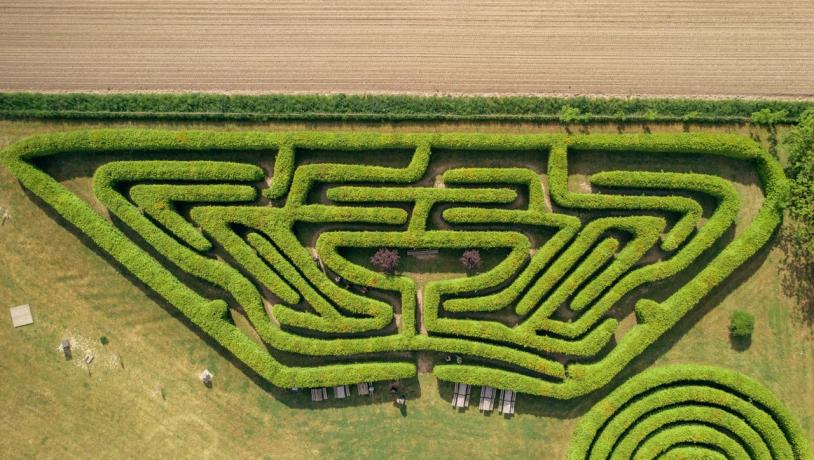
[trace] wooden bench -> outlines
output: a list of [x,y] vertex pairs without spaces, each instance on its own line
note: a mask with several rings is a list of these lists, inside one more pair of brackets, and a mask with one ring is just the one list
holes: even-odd
[[406,252],[410,256],[418,257],[436,255],[440,252],[436,249],[430,249],[426,250],[410,250]]

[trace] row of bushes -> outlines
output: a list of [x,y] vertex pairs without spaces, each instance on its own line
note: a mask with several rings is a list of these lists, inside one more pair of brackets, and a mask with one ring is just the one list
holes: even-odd
[[[267,150],[284,147],[329,148],[352,151],[382,148],[417,148],[408,168],[349,165],[303,165],[283,180],[293,184],[284,208],[222,208],[238,214],[217,217],[216,207],[193,209],[193,219],[221,242],[244,267],[248,265],[234,253],[243,252],[277,280],[268,287],[285,302],[294,304],[300,297],[288,283],[294,277],[280,276],[254,252],[267,237],[309,282],[344,309],[370,315],[386,312],[369,302],[362,303],[337,286],[321,274],[292,231],[293,221],[404,223],[404,210],[334,206],[305,204],[313,181],[410,183],[421,177],[429,161],[430,146],[458,149],[538,149],[564,153],[567,145],[578,149],[697,153],[730,156],[756,162],[766,190],[766,203],[750,226],[698,276],[660,306],[666,313],[644,314],[645,322],[634,327],[606,357],[594,363],[570,365],[566,382],[556,383],[505,371],[469,366],[436,366],[437,375],[568,399],[598,388],[673,324],[703,296],[763,244],[779,221],[779,197],[783,195],[784,183],[775,163],[752,142],[728,136],[674,135],[633,136],[479,135],[405,135],[300,133],[286,134],[181,132],[141,130],[106,130],[42,136],[13,145],[3,158],[23,184],[47,202],[136,275],[264,377],[279,386],[309,386],[398,377],[415,372],[407,363],[368,363],[295,369],[281,365],[222,317],[226,311],[224,302],[206,302],[60,185],[27,162],[33,157],[69,152],[252,150]],[[472,292],[499,284],[511,276],[510,267],[528,256],[528,239],[514,232],[482,232],[486,238],[465,235],[478,232],[434,232],[380,233],[346,232],[341,240],[330,241],[326,232],[316,245],[326,264],[353,282],[402,292],[404,333],[395,336],[322,340],[287,333],[269,319],[257,289],[238,271],[221,262],[196,253],[164,233],[113,188],[116,181],[161,180],[222,180],[189,168],[171,171],[117,173],[116,166],[99,168],[93,185],[100,200],[146,241],[183,270],[225,289],[244,309],[263,340],[275,349],[322,356],[349,355],[386,351],[431,350],[469,354],[503,361],[552,376],[565,377],[565,368],[557,362],[511,348],[449,337],[415,335],[415,285],[405,278],[382,275],[350,265],[334,249],[352,239],[350,246],[398,244],[402,247],[483,247],[484,239],[497,247],[524,248],[484,275],[427,286],[428,297],[449,288],[453,292]],[[557,224],[566,230],[559,239],[564,246],[577,230],[578,219],[532,210],[482,210],[507,217],[523,213],[527,220]],[[609,318],[573,344],[587,345],[585,349],[597,351],[595,344],[605,344],[617,325]],[[212,232],[217,225],[226,230],[234,223],[258,230],[252,248],[232,231]],[[478,329],[487,322],[465,321],[466,336],[501,339]],[[482,213],[472,220],[494,221]],[[700,232],[683,250],[702,236]],[[276,257],[270,250],[262,253]]]
[[208,184],[204,185],[147,185],[143,184],[130,187],[130,199],[152,217],[179,238],[198,251],[203,252],[210,250],[213,246],[202,234],[177,212],[174,202],[253,202],[257,196],[257,191],[255,187],[249,186]]
[[95,119],[102,120],[190,120],[213,121],[327,120],[382,121],[411,120],[422,121],[445,120],[518,120],[575,122],[598,121],[671,121],[709,123],[754,121],[760,123],[793,122],[812,104],[800,101],[724,100],[673,99],[505,96],[420,96],[398,95],[232,95],[193,93],[183,94],[83,94],[0,93],[0,117],[13,118]]
[[593,407],[580,421],[573,435],[568,457],[574,460],[620,458],[655,458],[679,446],[688,446],[726,452],[728,458],[785,459],[811,459],[811,453],[804,433],[782,404],[762,385],[742,374],[720,368],[692,365],[681,365],[651,369],[630,379]]

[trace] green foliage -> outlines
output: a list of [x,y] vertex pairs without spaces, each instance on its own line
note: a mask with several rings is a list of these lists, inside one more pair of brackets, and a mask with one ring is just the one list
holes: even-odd
[[726,458],[787,459],[809,460],[813,457],[803,431],[781,403],[762,385],[742,374],[720,368],[692,365],[677,365],[647,370],[627,381],[598,403],[581,419],[573,435],[568,455],[569,460],[620,458],[655,458],[678,447],[692,448],[693,458],[705,458],[709,453],[724,452]]
[[506,96],[497,97],[475,96],[343,95],[230,95],[206,93],[172,94],[80,94],[0,93],[0,118],[32,118],[130,120],[134,119],[223,121],[316,120],[392,121],[399,120],[515,120],[556,121],[565,107],[578,110],[578,114],[592,114],[590,119],[605,121],[684,121],[687,114],[696,113],[692,121],[702,123],[726,123],[734,121],[750,121],[752,113],[767,110],[776,113],[785,111],[789,114],[782,122],[791,123],[812,105],[808,102],[788,101],[668,99]]
[[730,317],[730,323],[729,328],[730,332],[734,337],[743,338],[751,337],[754,329],[755,319],[753,315],[743,310],[735,310]]
[[752,123],[760,125],[773,126],[784,121],[788,116],[788,110],[781,110],[773,111],[767,107],[751,114],[751,119]]
[[[493,386],[564,399],[579,397],[606,384],[768,241],[778,224],[787,196],[787,183],[777,163],[749,139],[724,135],[549,135],[433,134],[180,132],[136,129],[75,132],[33,137],[3,151],[3,159],[20,182],[244,363],[275,385],[308,387],[400,378],[415,374],[415,365],[382,354],[415,351],[457,353],[478,358],[473,363],[502,362],[514,370],[495,369],[483,364],[434,366],[439,378]],[[675,154],[734,158],[755,166],[764,189],[764,204],[752,221],[715,255],[709,252],[734,223],[740,204],[734,186],[721,178],[689,172],[605,171],[590,176],[595,193],[579,193],[569,188],[568,153],[581,151],[632,152],[668,158]],[[508,249],[508,257],[489,270],[472,276],[428,282],[423,291],[424,334],[418,333],[416,283],[407,277],[379,273],[345,259],[342,248]],[[68,152],[83,154],[144,152],[167,160],[113,161],[96,169],[93,182],[96,199],[152,249],[147,251],[34,165],[33,158]],[[413,185],[426,176],[434,149],[458,151],[547,151],[549,204],[539,174],[526,168],[456,168],[443,172],[439,187]],[[674,277],[704,255],[709,254],[707,264],[660,303],[643,297],[635,306],[637,324],[614,342],[618,321],[609,314],[618,301],[641,286]],[[298,148],[357,152],[410,148],[415,152],[406,167],[294,162]],[[253,200],[265,173],[255,165],[225,161],[174,161],[173,154],[251,151],[276,152],[272,184],[265,194],[281,201],[273,206],[225,205]],[[339,228],[321,232],[314,243],[319,262],[298,237],[295,226],[300,223],[328,225]],[[227,294],[211,300],[187,286],[173,274],[176,269]],[[229,321],[228,306],[241,308],[264,344],[260,345]],[[402,308],[398,319],[389,303],[358,293],[359,288],[396,292]],[[554,232],[537,247],[515,225],[537,227]],[[709,196],[715,203],[713,212],[702,221],[702,208],[686,192]],[[657,243],[672,256],[656,263],[642,264],[641,260]],[[296,366],[279,361],[265,347],[307,358]],[[443,203],[442,217],[453,229],[431,227],[431,209]],[[489,319],[487,314],[501,311],[519,318],[515,325]],[[314,189],[326,183],[328,202],[311,203]],[[664,217],[628,214],[670,212],[678,218],[669,230]],[[347,357],[336,364],[311,365],[311,358]],[[569,322],[556,319],[552,313],[566,307],[574,316]],[[516,188],[527,190],[528,205],[518,206]],[[583,213],[609,211],[613,216],[585,220]],[[363,225],[383,229],[347,230],[342,225]],[[341,286],[325,273],[340,275],[350,286]],[[208,254],[216,242],[226,253]],[[575,215],[549,211],[554,205]]]
[[575,107],[567,106],[563,106],[558,115],[559,121],[564,124],[568,124],[577,122],[582,123],[586,123],[590,121],[591,115],[590,113],[582,113],[580,109]]
[[788,165],[786,173],[791,181],[791,187],[790,200],[788,208],[795,225],[793,236],[800,245],[806,249],[814,258],[814,110],[809,110],[802,115],[799,125],[792,129],[786,137],[784,143],[789,154]]

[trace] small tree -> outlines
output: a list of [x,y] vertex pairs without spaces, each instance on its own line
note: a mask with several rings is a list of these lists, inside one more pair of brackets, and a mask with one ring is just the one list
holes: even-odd
[[586,123],[590,121],[591,117],[591,113],[581,113],[581,109],[565,105],[567,106],[562,107],[558,115],[558,118],[561,123],[566,124],[577,122],[580,123]]
[[649,122],[653,122],[657,120],[659,116],[659,114],[657,110],[653,109],[648,109],[644,114],[644,119]]
[[767,108],[751,113],[751,122],[758,125],[764,125],[772,127],[787,117],[789,111],[785,110],[773,111]]
[[733,337],[743,339],[751,337],[754,329],[755,319],[753,315],[743,310],[735,310],[730,317],[730,323],[729,330]]
[[394,273],[400,262],[400,256],[397,250],[393,250],[388,248],[379,248],[370,260],[372,265],[378,268],[383,272],[390,273]]
[[470,272],[478,269],[481,265],[481,257],[479,251],[476,249],[469,249],[464,252],[460,259],[459,258],[460,262],[466,270]]

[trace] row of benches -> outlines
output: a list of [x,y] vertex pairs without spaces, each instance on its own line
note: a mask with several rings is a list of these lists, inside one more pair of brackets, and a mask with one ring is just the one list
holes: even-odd
[[[480,391],[479,410],[486,412],[491,412],[494,408],[497,395],[498,407],[498,411],[505,415],[511,415],[515,413],[516,392],[511,390],[496,390],[495,388],[487,386],[482,386]],[[452,407],[464,409],[468,407],[471,393],[471,385],[460,383],[455,383],[452,400]]]
[[[323,387],[319,388],[311,388],[311,399],[314,403],[328,399],[328,395],[327,388]],[[349,385],[340,385],[333,388],[334,396],[335,399],[344,399],[350,396],[351,393]],[[370,396],[374,390],[373,384],[369,382],[364,382],[356,384],[357,392],[360,396]]]

